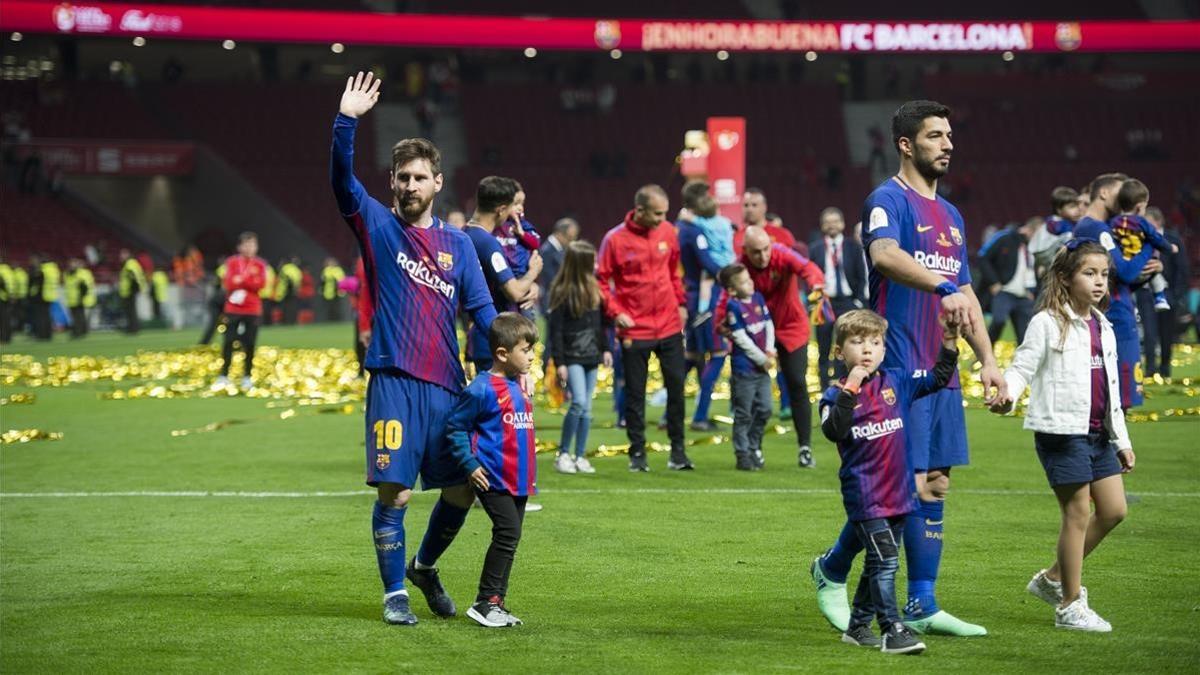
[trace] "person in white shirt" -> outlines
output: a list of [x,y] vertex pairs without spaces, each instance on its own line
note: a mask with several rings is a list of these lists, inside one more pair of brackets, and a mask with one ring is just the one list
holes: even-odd
[[991,406],[992,412],[1009,413],[1027,385],[1031,390],[1023,427],[1034,431],[1035,448],[1060,506],[1061,520],[1055,564],[1038,572],[1027,585],[1028,592],[1054,606],[1056,627],[1097,632],[1111,632],[1111,625],[1090,608],[1087,589],[1081,585],[1083,560],[1127,514],[1122,475],[1134,469],[1135,458],[1122,410],[1118,380],[1116,342],[1112,327],[1102,311],[1108,301],[1110,263],[1107,251],[1097,242],[1071,239],[1054,259],[1048,272],[1039,309],[1005,376],[1008,394]]

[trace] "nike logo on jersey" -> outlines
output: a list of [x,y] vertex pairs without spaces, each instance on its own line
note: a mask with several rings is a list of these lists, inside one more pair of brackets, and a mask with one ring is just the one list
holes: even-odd
[[918,233],[924,233],[930,231],[934,226],[926,226],[916,225],[916,229]]
[[934,521],[927,518],[925,520],[925,525],[931,527],[935,526],[939,526],[943,524],[943,520]]

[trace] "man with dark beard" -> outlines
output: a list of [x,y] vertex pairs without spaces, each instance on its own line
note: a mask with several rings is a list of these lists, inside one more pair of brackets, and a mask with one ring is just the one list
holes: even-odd
[[[333,127],[331,179],[340,212],[351,228],[362,250],[366,281],[362,297],[374,309],[365,367],[371,374],[366,395],[366,483],[377,488],[378,499],[373,508],[372,529],[380,574],[384,587],[384,619],[388,624],[415,625],[405,585],[406,577],[422,590],[434,614],[453,617],[457,610],[439,581],[435,564],[460,530],[474,499],[466,473],[457,467],[444,447],[447,422],[464,382],[455,322],[460,305],[485,331],[497,315],[469,236],[432,215],[432,200],[443,184],[439,150],[426,139],[403,139],[392,148],[391,208],[371,198],[353,173],[353,142],[359,118],[378,102],[380,81],[361,72],[348,80]],[[405,513],[419,474],[423,489],[441,488],[441,497],[434,506],[421,548],[406,566]]]
[[[937,180],[948,172],[952,149],[949,107],[930,101],[909,101],[898,108],[892,119],[893,141],[900,157],[900,172],[880,185],[867,199],[862,214],[864,244],[868,251],[871,308],[888,320],[883,367],[903,369],[918,376],[933,368],[941,345],[940,314],[961,330],[982,365],[980,373],[988,404],[1008,395],[995,359],[968,270],[964,222],[958,209],[937,194]],[[917,632],[963,636],[986,635],[985,628],[962,621],[937,607],[934,591],[943,545],[943,504],[948,490],[950,468],[969,463],[961,387],[957,371],[946,388],[915,403],[903,424],[909,435],[908,462],[915,475],[917,505],[906,521],[903,542],[907,560],[908,602],[905,607],[905,624]],[[829,621],[844,631],[850,615],[844,585],[854,555],[862,548],[851,530],[844,529],[833,549],[815,560],[810,571],[817,586],[819,608]]]

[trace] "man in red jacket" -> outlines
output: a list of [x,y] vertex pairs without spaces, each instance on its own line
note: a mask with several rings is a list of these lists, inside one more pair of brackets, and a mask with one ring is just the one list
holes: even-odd
[[227,295],[224,311],[226,321],[223,344],[223,364],[221,374],[216,383],[216,387],[228,387],[230,383],[228,378],[235,341],[239,342],[245,354],[244,376],[240,385],[247,390],[253,387],[251,376],[258,324],[263,309],[259,292],[265,284],[267,277],[265,261],[257,257],[258,243],[256,233],[244,231],[239,237],[237,255],[231,256],[225,262],[226,270],[223,285]]
[[[803,468],[811,468],[816,465],[811,450],[811,404],[807,389],[807,347],[810,335],[808,316],[800,301],[797,277],[803,278],[809,289],[820,291],[824,285],[824,275],[819,267],[786,245],[772,242],[769,234],[761,227],[752,226],[745,229],[744,248],[740,260],[748,269],[756,290],[763,295],[775,327],[775,340],[779,366],[785,378],[799,446],[799,465]],[[724,303],[722,300],[714,317],[715,325],[724,325]]]
[[609,231],[602,242],[598,256],[596,273],[605,302],[605,312],[614,321],[622,348],[626,392],[625,409],[631,471],[648,471],[645,447],[645,398],[649,357],[651,353],[657,354],[668,396],[667,419],[671,450],[668,468],[672,470],[690,470],[694,468],[684,449],[684,382],[685,370],[683,328],[686,318],[686,301],[680,273],[680,251],[675,227],[664,219],[670,204],[667,195],[659,185],[645,185],[636,192],[634,209],[626,214],[624,222]]

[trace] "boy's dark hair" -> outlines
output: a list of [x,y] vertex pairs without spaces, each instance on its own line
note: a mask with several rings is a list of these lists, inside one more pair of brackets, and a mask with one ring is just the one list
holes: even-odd
[[479,182],[476,194],[476,208],[483,213],[493,212],[506,205],[512,204],[520,187],[514,179],[498,176],[487,176]]
[[1149,191],[1146,185],[1138,179],[1132,178],[1122,183],[1117,195],[1117,207],[1120,212],[1125,213],[1133,212],[1139,203],[1149,202]]
[[737,263],[733,263],[722,268],[718,273],[717,279],[723,288],[730,288],[734,278],[742,273],[748,270],[743,264]]
[[1058,186],[1052,190],[1051,196],[1052,206],[1052,213],[1057,215],[1061,209],[1077,201],[1079,193],[1072,188],[1065,186]]
[[1100,174],[1089,184],[1088,191],[1090,199],[1094,201],[1098,199],[1100,191],[1117,183],[1123,182],[1128,179],[1128,175],[1118,172]]
[[392,168],[393,174],[401,167],[414,160],[423,159],[429,162],[434,177],[442,173],[440,165],[441,156],[440,152],[434,144],[423,138],[410,138],[401,140],[394,145],[392,151]]
[[952,115],[949,107],[938,102],[927,100],[916,100],[905,102],[895,111],[892,118],[891,127],[893,143],[899,153],[899,140],[904,137],[914,141],[921,128],[925,119],[931,117],[939,117],[948,118]]
[[699,200],[708,194],[709,190],[709,184],[701,180],[691,180],[686,183],[681,190],[681,199],[683,207],[694,211]]
[[256,233],[252,231],[244,231],[238,235],[238,244],[240,244],[250,240],[257,240],[258,238]]
[[493,354],[501,348],[512,350],[523,341],[532,346],[539,340],[539,332],[535,323],[521,314],[514,312],[503,312],[498,315],[491,325],[488,332],[489,348]]
[[719,207],[715,199],[710,194],[703,194],[696,202],[693,210],[696,215],[706,218],[711,218],[717,216],[719,212]]

